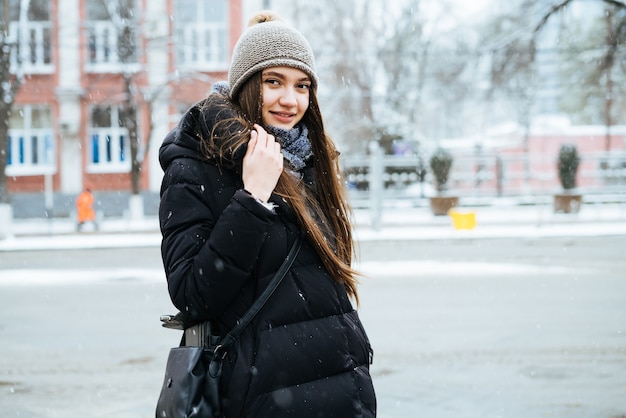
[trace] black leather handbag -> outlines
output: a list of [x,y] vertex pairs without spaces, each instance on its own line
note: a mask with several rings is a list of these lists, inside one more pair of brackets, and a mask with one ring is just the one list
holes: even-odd
[[211,323],[206,322],[189,327],[185,326],[182,314],[161,316],[164,328],[185,329],[184,345],[170,349],[164,379],[157,405],[155,418],[222,418],[220,396],[220,381],[223,358],[244,329],[267,301],[291,267],[301,247],[303,236],[299,234],[284,261],[265,290],[242,317],[237,324],[223,339],[211,333]]

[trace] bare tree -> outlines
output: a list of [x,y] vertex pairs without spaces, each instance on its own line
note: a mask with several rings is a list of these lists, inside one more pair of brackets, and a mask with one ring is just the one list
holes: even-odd
[[[11,10],[11,0],[2,0],[2,6],[0,20],[0,73],[1,77],[0,88],[0,204],[10,204],[10,196],[8,190],[6,171],[8,165],[9,129],[9,123],[10,117],[17,93],[21,83],[21,74],[19,70],[15,73],[11,73],[11,58],[13,53],[19,69],[19,60],[20,56],[19,49],[19,39],[11,39],[9,36],[9,29],[12,14],[15,14],[15,10]],[[15,6],[19,7],[17,14],[22,22],[25,18],[29,7],[29,0],[23,0]]]
[[[11,200],[8,188],[6,173],[9,161],[9,128],[10,118],[18,91],[22,81],[22,57],[26,52],[19,47],[27,35],[23,32],[30,8],[30,0],[1,0],[0,5],[0,106],[0,240],[11,235],[12,213]],[[17,20],[20,29],[17,37],[10,38],[10,27],[12,20],[14,25]],[[18,19],[12,18],[16,15]],[[15,64],[13,69],[11,63]]]
[[[162,84],[147,86],[142,82],[146,72],[146,68],[141,62],[140,53],[145,50],[136,45],[143,29],[141,16],[137,15],[135,7],[136,0],[98,0],[106,8],[107,16],[114,25],[118,34],[117,52],[122,68],[122,85],[120,113],[120,124],[128,130],[129,147],[131,160],[130,178],[131,182],[131,192],[134,197],[139,197],[141,193],[142,168],[150,149],[151,138],[154,126],[154,121],[152,114],[153,105],[163,91],[168,87],[170,82],[185,79],[196,79],[205,83],[210,84],[216,80],[199,74],[177,72],[169,77]],[[144,115],[148,115],[148,123],[144,126],[141,119]]]
[[141,170],[145,154],[139,152],[143,148],[147,152],[149,141],[149,135],[144,139],[140,134],[139,106],[140,108],[139,91],[135,81],[143,70],[140,66],[136,66],[137,58],[137,35],[136,28],[140,26],[131,0],[100,0],[105,8],[109,19],[113,23],[118,35],[117,52],[119,61],[123,69],[122,74],[123,81],[122,104],[119,116],[121,125],[127,128],[129,142],[131,162],[130,178],[131,182],[131,191],[133,195],[141,195]]
[[[564,0],[554,3],[523,0],[512,14],[497,16],[491,23],[486,44],[490,45],[491,62],[491,88],[488,90],[486,100],[491,101],[498,90],[517,98],[518,120],[524,129],[525,178],[527,186],[531,176],[529,162],[529,135],[532,113],[532,106],[535,101],[538,75],[536,71],[537,45],[540,35],[547,24],[554,16],[567,8],[575,0]],[[605,77],[605,123],[607,127],[607,150],[610,149],[611,108],[613,104],[614,88],[612,80],[612,70],[614,66],[616,52],[620,44],[625,41],[620,24],[616,32],[611,25],[607,25],[606,47],[595,77],[587,78],[587,82],[598,83],[601,77]],[[622,10],[626,7],[623,2],[616,0],[599,0]],[[535,24],[529,21],[536,11],[544,8]],[[613,21],[609,12],[607,16],[608,21]]]
[[379,55],[384,64],[386,78],[387,102],[392,110],[403,118],[408,128],[417,132],[424,131],[422,124],[422,104],[424,96],[426,73],[430,60],[432,38],[425,30],[426,23],[420,12],[421,0],[413,0],[406,5],[385,41],[384,48]]
[[460,24],[461,20],[453,12],[454,8],[442,2],[428,2],[421,0],[413,0],[407,2],[389,28],[380,58],[384,64],[385,74],[386,108],[401,116],[407,129],[405,135],[414,140],[421,140],[433,143],[443,137],[461,135],[468,124],[464,115],[474,83],[467,79],[476,68],[477,58],[472,38],[473,28]]
[[[381,5],[379,1],[350,0],[338,2],[331,0],[321,0],[317,2],[299,1],[295,2],[286,2],[283,14],[290,22],[298,27],[311,43],[316,55],[318,71],[322,80],[319,95],[330,130],[343,147],[352,152],[364,152],[369,142],[377,139],[377,124],[374,110],[378,50],[379,46],[379,19],[375,19],[375,8]],[[316,15],[315,19],[309,18]]]
[[[599,65],[593,67],[584,81],[591,86],[598,86],[603,85],[603,116],[606,129],[605,140],[605,151],[611,151],[611,127],[614,123],[613,108],[617,94],[617,87],[614,83],[614,73],[617,62],[622,61],[626,58],[623,46],[626,42],[626,3],[618,0],[597,0],[606,4],[605,13],[605,35],[603,41],[602,55],[598,58]],[[553,16],[567,8],[574,0],[564,0],[555,4],[543,15],[533,31],[535,37]]]
[[[104,13],[107,20],[113,23],[117,36],[117,57],[121,70],[121,90],[119,95],[115,95],[111,100],[119,105],[119,124],[127,129],[130,155],[131,211],[131,216],[140,218],[143,214],[143,204],[141,198],[142,188],[141,184],[143,165],[149,152],[154,122],[152,115],[153,104],[158,98],[160,93],[168,86],[169,80],[158,86],[146,86],[144,80],[146,67],[141,63],[140,53],[144,50],[137,45],[142,29],[141,16],[138,15],[135,0],[93,0],[100,3],[100,13]],[[149,116],[147,126],[142,125],[142,119],[145,115]]]
[[490,85],[486,92],[485,100],[489,104],[499,94],[513,99],[513,106],[517,113],[517,121],[523,129],[524,175],[525,185],[529,187],[531,175],[530,170],[529,139],[532,117],[532,108],[535,101],[538,84],[536,69],[537,37],[538,27],[532,28],[534,11],[543,4],[530,0],[522,0],[517,9],[512,9],[511,13],[496,16],[489,24],[484,43],[487,45],[491,60],[489,81]]
[[464,77],[475,58],[471,45],[452,22],[458,21],[451,8],[436,1],[414,0],[392,4],[382,0],[376,1],[354,0],[344,1],[322,0],[318,2],[291,2],[284,7],[292,13],[293,20],[311,42],[317,57],[323,84],[320,93],[330,127],[339,129],[335,133],[350,152],[365,153],[371,140],[378,141],[388,152],[392,141],[399,138],[415,141],[444,135],[464,126],[462,115],[470,84]]

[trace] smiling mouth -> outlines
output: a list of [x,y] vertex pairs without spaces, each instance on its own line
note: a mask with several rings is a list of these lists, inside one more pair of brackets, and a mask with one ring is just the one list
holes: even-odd
[[295,114],[293,113],[272,112],[271,112],[274,116],[282,118],[291,118],[295,116]]

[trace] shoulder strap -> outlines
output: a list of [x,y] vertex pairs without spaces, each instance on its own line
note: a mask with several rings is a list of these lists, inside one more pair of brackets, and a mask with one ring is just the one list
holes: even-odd
[[302,245],[303,237],[303,232],[300,232],[296,238],[288,254],[267,287],[259,297],[255,301],[238,322],[236,326],[222,339],[215,349],[215,353],[221,352],[225,352],[228,347],[233,344],[245,328],[264,305],[274,292],[291,267],[299,252]]

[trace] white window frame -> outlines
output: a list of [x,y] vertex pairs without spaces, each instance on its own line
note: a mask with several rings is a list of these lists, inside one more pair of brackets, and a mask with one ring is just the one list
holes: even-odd
[[107,127],[90,127],[87,141],[88,145],[87,148],[88,152],[87,157],[88,161],[86,171],[89,173],[126,173],[130,171],[131,165],[130,145],[129,138],[128,129],[123,127],[119,127],[117,122],[119,119],[119,108],[116,106],[110,106],[111,110],[111,126]]
[[8,142],[9,162],[6,168],[6,174],[10,176],[24,176],[50,174],[54,174],[57,170],[56,163],[56,141],[54,129],[52,127],[46,128],[32,128],[32,111],[35,106],[27,105],[13,110],[23,112],[24,128],[9,128],[8,135]]
[[[51,74],[55,71],[52,55],[52,21],[27,21],[24,25],[20,25],[19,22],[11,22],[9,26],[8,42],[14,44],[12,48],[10,71],[15,74],[19,71],[25,74]],[[50,59],[46,63],[46,57]]]
[[[210,2],[203,0],[196,0],[196,14],[197,20],[192,22],[187,21],[181,22],[179,17],[175,22],[176,58],[178,66],[185,69],[199,71],[222,71],[228,68],[229,62],[229,29],[228,12],[226,12],[223,20],[216,22],[209,22],[204,18],[209,12]],[[228,0],[218,0],[225,3],[223,7],[228,11]]]
[[[86,71],[92,73],[119,73],[128,71],[132,72],[136,72],[140,70],[140,64],[137,62],[121,62],[118,49],[119,29],[113,21],[94,20],[86,22],[86,34],[87,56]],[[92,54],[96,56],[92,62]]]

